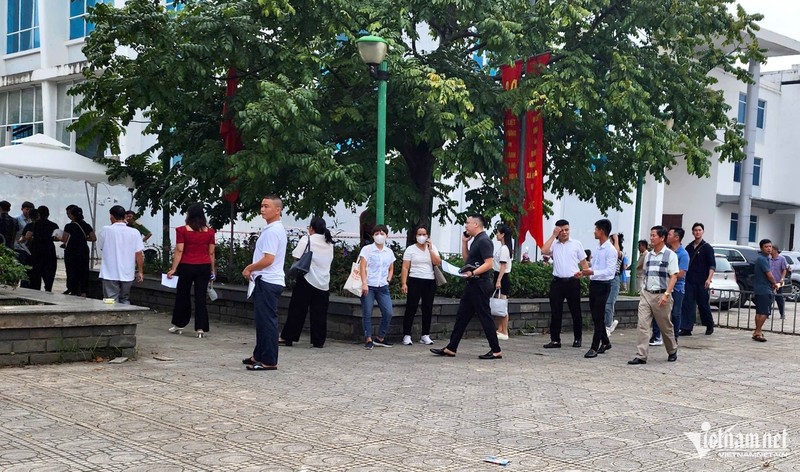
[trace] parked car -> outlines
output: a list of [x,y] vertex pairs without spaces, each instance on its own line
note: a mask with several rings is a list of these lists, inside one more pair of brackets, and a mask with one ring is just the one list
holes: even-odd
[[[749,292],[740,297],[743,301],[750,299],[753,289],[753,279],[755,262],[760,253],[759,249],[747,246],[724,244],[712,244],[715,254],[724,256],[733,268],[735,272],[737,284],[742,292]],[[792,287],[791,281],[788,276],[784,281],[784,287],[781,292],[787,295],[791,293]]]
[[787,300],[792,301],[800,301],[800,252],[792,251],[782,251],[780,254],[785,258],[790,266],[791,272],[790,271],[791,287],[791,294],[786,295]]
[[710,287],[710,305],[718,305],[720,309],[727,310],[732,306],[737,306],[739,299],[739,286],[738,286],[735,272],[732,266],[724,256],[716,254],[716,269]]

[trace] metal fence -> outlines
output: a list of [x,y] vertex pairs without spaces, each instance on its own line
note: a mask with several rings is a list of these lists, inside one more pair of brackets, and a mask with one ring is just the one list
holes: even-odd
[[[755,305],[752,300],[753,292],[743,291],[714,290],[719,293],[719,297],[712,297],[712,314],[715,319],[717,326],[750,330],[755,329]],[[769,318],[763,326],[763,330],[775,333],[788,334],[800,334],[800,326],[798,326],[798,299],[786,295],[776,295],[775,299],[783,296],[784,304],[784,317],[780,315],[777,300],[773,301]],[[728,303],[724,300],[738,300]]]

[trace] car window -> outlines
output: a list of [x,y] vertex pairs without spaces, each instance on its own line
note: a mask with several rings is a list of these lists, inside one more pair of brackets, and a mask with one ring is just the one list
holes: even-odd
[[744,256],[740,251],[736,250],[729,250],[729,252],[727,255],[727,261],[730,262],[746,262],[746,258]]
[[796,260],[790,255],[785,254],[781,254],[786,260],[788,264],[795,264],[796,262]]
[[723,257],[716,257],[716,272],[732,272],[733,268],[727,259]]

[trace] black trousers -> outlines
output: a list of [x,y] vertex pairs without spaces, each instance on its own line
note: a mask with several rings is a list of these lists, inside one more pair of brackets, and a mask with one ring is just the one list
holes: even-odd
[[564,301],[565,297],[572,317],[574,340],[582,340],[582,316],[580,302],[580,283],[579,279],[572,277],[568,279],[554,278],[551,280],[549,297],[551,312],[550,335],[551,341],[561,343],[561,337],[562,321]]
[[591,349],[597,351],[601,344],[606,345],[610,344],[605,324],[605,308],[611,289],[611,281],[590,281],[589,290],[589,301],[594,327],[594,332],[591,347]]
[[490,299],[495,287],[489,277],[475,279],[468,279],[464,290],[462,294],[453,329],[447,349],[456,353],[459,344],[473,315],[477,315],[493,353],[501,352],[497,336],[495,324],[490,311]]
[[41,290],[43,281],[45,291],[51,293],[57,269],[57,259],[54,253],[51,257],[51,254],[40,256],[34,255],[31,259],[31,264],[32,268],[28,273],[30,280],[28,288],[35,290]]
[[403,323],[404,335],[411,335],[412,327],[415,316],[421,300],[422,318],[421,335],[430,335],[433,304],[436,288],[436,282],[432,279],[424,279],[408,277],[407,280],[408,291]]
[[172,325],[179,327],[185,327],[190,322],[192,309],[191,304],[192,293],[191,295],[192,284],[194,286],[195,330],[209,331],[209,321],[206,303],[207,292],[211,271],[211,264],[188,264],[180,263],[175,273],[179,276],[172,319]]
[[298,341],[304,326],[307,313],[310,309],[310,336],[311,344],[317,348],[322,348],[326,340],[327,330],[327,312],[329,300],[329,292],[317,289],[307,282],[304,276],[298,278],[296,284],[293,289],[286,322],[280,336],[288,345]]
[[88,291],[89,269],[89,252],[87,247],[85,251],[65,251],[64,258],[66,273],[66,285],[69,292],[74,295],[86,294]]

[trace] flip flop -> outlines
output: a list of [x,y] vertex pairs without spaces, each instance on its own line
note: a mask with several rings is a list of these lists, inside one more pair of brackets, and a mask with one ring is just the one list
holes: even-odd
[[256,363],[251,365],[247,365],[246,368],[249,371],[269,371],[276,370],[279,368],[275,365],[276,366],[268,366],[260,363]]
[[765,342],[767,341],[766,338],[763,337],[763,335],[753,335],[752,338],[755,341],[761,342]]
[[253,361],[252,357],[247,357],[249,358],[242,359],[242,364],[247,365],[254,365],[258,362],[254,360]]

